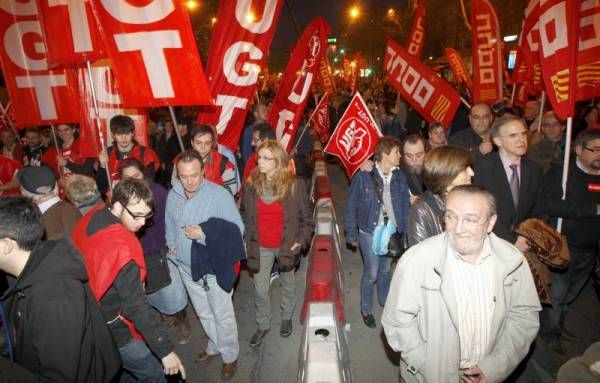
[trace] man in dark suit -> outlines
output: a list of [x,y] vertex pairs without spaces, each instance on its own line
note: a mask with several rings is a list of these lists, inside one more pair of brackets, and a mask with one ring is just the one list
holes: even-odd
[[490,134],[494,143],[498,148],[498,152],[490,153],[477,162],[474,167],[475,175],[473,180],[475,184],[482,186],[489,190],[496,198],[498,209],[498,220],[493,230],[498,236],[514,244],[522,251],[527,250],[528,244],[524,237],[517,237],[513,230],[521,222],[529,218],[539,215],[540,206],[538,202],[542,184],[542,169],[538,164],[525,157],[528,145],[527,138],[527,126],[523,120],[509,113],[495,120],[491,128]]

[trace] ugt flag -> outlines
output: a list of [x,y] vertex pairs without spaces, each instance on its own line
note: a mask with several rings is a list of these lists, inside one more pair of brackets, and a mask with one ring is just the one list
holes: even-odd
[[357,92],[344,113],[325,148],[324,152],[334,155],[340,158],[350,178],[365,160],[369,158],[372,154],[381,134],[364,101],[358,92]]

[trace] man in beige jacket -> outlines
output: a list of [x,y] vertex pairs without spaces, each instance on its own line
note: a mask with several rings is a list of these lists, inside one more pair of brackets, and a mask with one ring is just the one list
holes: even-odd
[[404,255],[395,271],[382,318],[382,323],[388,342],[393,349],[401,352],[400,373],[402,382],[500,382],[507,378],[527,354],[539,328],[538,313],[541,308],[530,270],[523,256],[515,246],[491,233],[496,220],[496,206],[492,194],[477,186],[465,185],[454,189],[448,194],[444,218],[446,231],[411,248]]

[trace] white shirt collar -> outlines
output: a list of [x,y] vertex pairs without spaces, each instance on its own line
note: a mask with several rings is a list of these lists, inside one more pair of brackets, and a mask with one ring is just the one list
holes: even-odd
[[38,207],[40,210],[42,214],[43,214],[49,209],[57,203],[61,201],[61,199],[57,196],[54,197],[38,205]]

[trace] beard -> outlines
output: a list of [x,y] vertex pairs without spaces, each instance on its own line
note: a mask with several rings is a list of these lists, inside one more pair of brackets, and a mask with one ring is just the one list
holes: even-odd
[[419,176],[422,174],[423,169],[423,165],[409,165],[405,163],[404,164],[404,168],[409,174],[413,174]]

